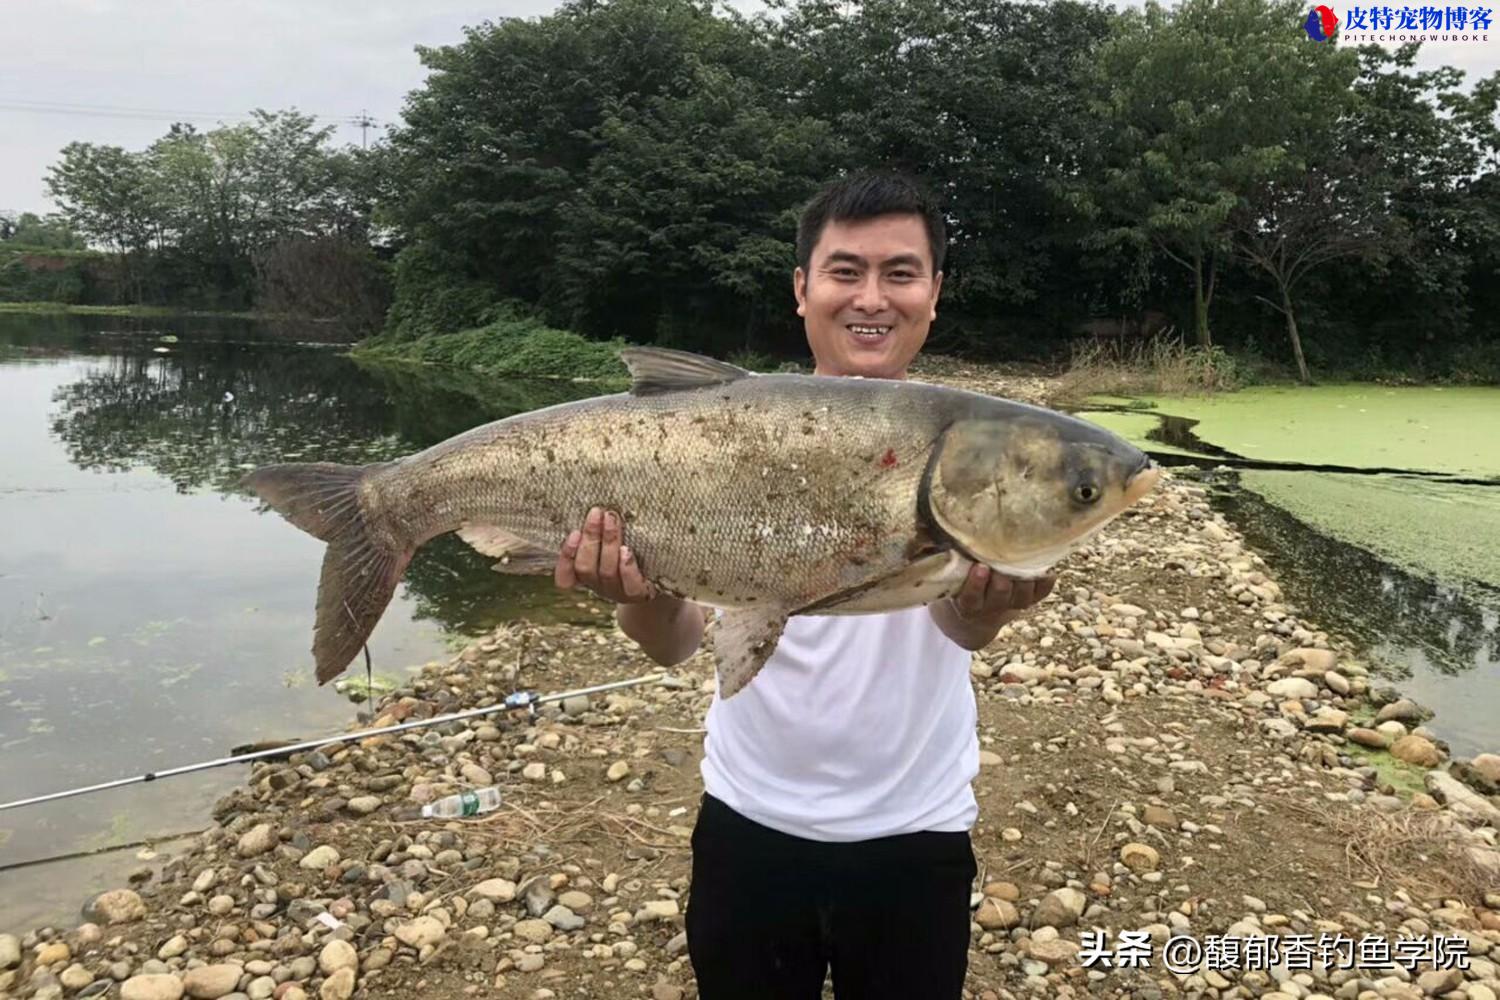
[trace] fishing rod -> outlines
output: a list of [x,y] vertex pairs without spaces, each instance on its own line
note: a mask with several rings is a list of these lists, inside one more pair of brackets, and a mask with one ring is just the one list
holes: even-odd
[[0,812],[7,810],[164,778],[240,763],[247,763],[270,757],[282,757],[301,751],[387,734],[400,732],[524,708],[534,716],[538,705],[658,681],[665,676],[659,672],[635,678],[545,695],[525,690],[514,692],[497,704],[431,718],[315,739],[246,754],[230,756],[66,790],[0,804]]

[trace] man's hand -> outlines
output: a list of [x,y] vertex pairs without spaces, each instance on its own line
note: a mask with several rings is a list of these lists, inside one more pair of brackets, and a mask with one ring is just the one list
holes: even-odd
[[594,507],[589,512],[582,530],[573,530],[563,545],[554,573],[555,584],[561,589],[587,588],[602,598],[617,604],[643,603],[655,597],[655,589],[642,573],[630,549],[622,543],[622,528],[618,513]]
[[1056,578],[1050,575],[1033,580],[1018,579],[994,572],[987,566],[977,564],[972,566],[959,592],[952,597],[929,606],[935,622],[956,644],[969,649],[978,649],[988,644],[1005,624],[1018,618],[1028,609],[1046,597],[1055,586]]

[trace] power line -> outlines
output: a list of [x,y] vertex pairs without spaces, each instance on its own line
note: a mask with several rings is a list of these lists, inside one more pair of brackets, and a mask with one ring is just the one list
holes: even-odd
[[[141,121],[239,121],[254,118],[250,112],[223,113],[136,108],[105,105],[76,104],[57,102],[11,100],[0,100],[0,110],[24,113],[101,117]],[[384,124],[363,112],[358,115],[321,115],[308,113],[313,119],[360,127],[364,130]]]

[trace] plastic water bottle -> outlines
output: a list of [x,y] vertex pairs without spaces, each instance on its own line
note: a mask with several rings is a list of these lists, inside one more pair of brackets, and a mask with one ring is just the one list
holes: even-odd
[[445,819],[469,817],[495,810],[501,805],[501,793],[499,787],[491,786],[448,796],[423,806],[421,812],[422,818],[441,818]]

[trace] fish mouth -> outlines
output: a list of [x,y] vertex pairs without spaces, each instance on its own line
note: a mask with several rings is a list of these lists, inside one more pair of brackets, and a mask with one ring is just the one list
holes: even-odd
[[1161,468],[1148,456],[1143,456],[1142,462],[1126,481],[1123,494],[1123,506],[1128,507],[1139,500],[1159,483],[1162,473]]

